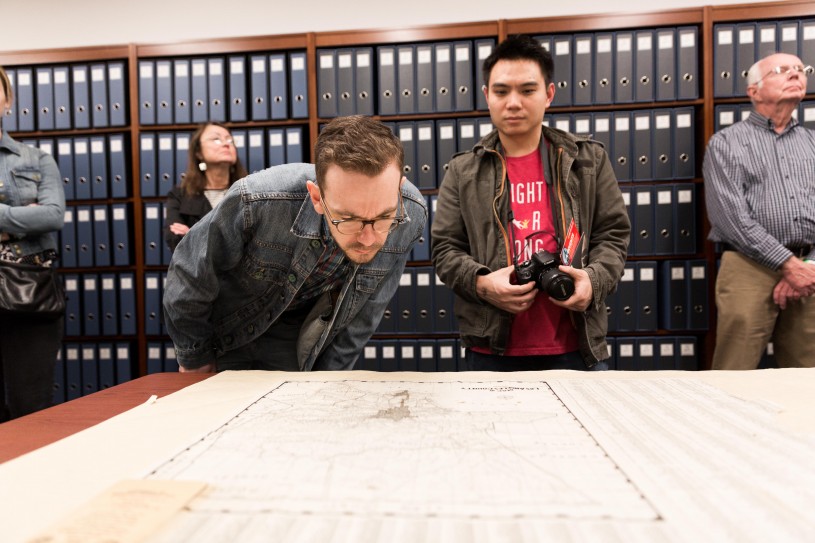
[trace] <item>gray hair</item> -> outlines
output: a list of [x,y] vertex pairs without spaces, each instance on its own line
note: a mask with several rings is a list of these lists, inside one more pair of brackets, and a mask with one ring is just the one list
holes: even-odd
[[746,80],[747,86],[756,85],[760,88],[763,82],[762,77],[763,75],[760,70],[761,70],[760,65],[764,59],[761,59],[753,64],[748,71]]

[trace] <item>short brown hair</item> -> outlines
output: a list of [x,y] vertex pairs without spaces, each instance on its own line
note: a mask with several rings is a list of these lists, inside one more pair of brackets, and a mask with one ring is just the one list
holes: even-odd
[[[2,86],[4,93],[6,97],[6,101],[7,107],[11,106],[13,102],[13,90],[8,76],[2,66],[0,66],[0,83]],[[0,112],[1,115],[4,112]]]
[[318,137],[315,147],[315,167],[318,186],[323,190],[324,176],[331,165],[336,165],[346,171],[359,173],[372,177],[382,173],[389,164],[396,164],[401,174],[404,163],[404,151],[401,143],[392,130],[381,122],[362,115],[335,118],[325,126]]

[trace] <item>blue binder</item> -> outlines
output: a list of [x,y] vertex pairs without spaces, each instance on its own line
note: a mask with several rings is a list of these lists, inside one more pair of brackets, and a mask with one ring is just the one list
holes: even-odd
[[[698,28],[694,26],[689,27],[681,27],[677,29],[677,100],[693,100],[699,98],[699,79]],[[714,72],[714,82],[716,75]]]
[[651,116],[652,112],[648,110],[633,111],[633,143],[632,156],[634,156],[632,177],[634,181],[649,181],[653,179],[652,140]]
[[660,328],[668,330],[685,330],[688,326],[688,282],[686,276],[686,267],[684,261],[670,260],[660,263],[660,315],[659,324]]
[[572,71],[574,83],[573,92],[573,105],[588,105],[593,104],[594,74],[593,72],[594,44],[594,36],[591,34],[578,34],[573,37],[573,46],[574,46]]
[[207,72],[209,107],[209,115],[207,121],[224,122],[227,120],[226,109],[227,98],[226,89],[226,72],[223,57],[208,58],[208,68]]
[[54,113],[54,101],[53,70],[49,67],[37,67],[35,72],[36,82],[37,125],[38,130],[42,131],[54,129],[55,118]]
[[435,110],[437,113],[454,111],[454,95],[455,89],[454,85],[452,60],[453,56],[453,47],[451,43],[433,43],[434,53],[434,70],[435,92]]
[[632,254],[637,255],[650,255],[654,254],[654,209],[653,186],[635,186],[632,190],[632,197],[633,201],[635,230],[632,230],[632,238],[633,250]]
[[354,370],[371,371],[379,371],[379,357],[378,353],[379,349],[379,341],[371,338],[363,349],[353,368]]
[[612,124],[612,116],[610,112],[591,113],[592,123],[592,129],[593,139],[603,144],[604,149],[611,163],[613,158]]
[[632,371],[636,369],[636,338],[624,337],[618,337],[616,340],[616,346],[617,350],[616,357],[616,369],[622,371]]
[[425,339],[416,341],[416,354],[417,371],[424,372],[437,372],[437,350],[436,346],[437,340],[431,339]]
[[108,170],[107,157],[108,159],[106,140],[105,136],[102,135],[98,136],[91,136],[90,141],[90,149],[91,197],[96,200],[101,199],[107,199],[108,195]]
[[338,116],[337,81],[337,76],[335,64],[335,50],[329,49],[318,50],[317,60],[318,66],[317,78],[318,98],[318,116],[321,118],[329,118]]
[[415,54],[416,68],[415,72],[416,110],[417,113],[433,113],[435,110],[434,101],[435,95],[433,53],[433,44],[417,44],[415,47]]
[[736,96],[746,96],[746,82],[749,68],[758,60],[756,56],[756,23],[738,23],[735,28],[736,40],[735,71],[735,87],[734,92]]
[[82,372],[80,356],[80,348],[79,344],[73,343],[67,343],[64,345],[65,357],[66,391],[66,400],[70,401],[78,398],[82,396]]
[[158,196],[157,189],[158,186],[157,181],[156,156],[155,143],[155,134],[151,133],[142,133],[140,136],[140,159],[139,163],[140,169],[140,173],[141,197],[151,197]]
[[488,107],[485,94],[483,92],[487,82],[483,80],[482,71],[483,64],[492,52],[495,47],[495,40],[491,38],[479,39],[474,41],[474,46],[476,53],[476,63],[474,67],[475,77],[475,82],[473,90],[475,97],[475,109],[482,111],[487,111]]
[[162,265],[162,250],[163,244],[162,230],[163,222],[161,216],[161,203],[155,202],[148,202],[144,204],[144,220],[145,264],[149,266],[158,266]]
[[191,70],[191,118],[193,123],[203,123],[208,121],[210,112],[209,107],[208,81],[207,72],[207,60],[200,58],[190,60]]
[[788,21],[777,21],[778,52],[795,55],[798,55],[798,37],[799,21],[795,20]]
[[697,351],[697,339],[694,337],[677,337],[676,340],[677,366],[677,370],[692,371],[696,371],[700,369]]
[[656,269],[656,262],[650,261],[641,261],[636,263],[637,269],[637,321],[636,328],[640,331],[656,331],[658,328],[658,318],[659,314],[658,303],[658,287]]
[[100,343],[97,347],[97,357],[99,384],[99,390],[110,388],[116,384],[115,367],[113,348],[112,343]]
[[189,59],[175,59],[173,62],[173,76],[174,110],[173,115],[175,124],[187,124],[191,122],[192,118],[190,70],[190,63]]
[[111,265],[111,261],[110,226],[108,215],[108,208],[106,204],[94,205],[92,209],[93,215],[94,257],[94,264],[98,267]]
[[130,246],[129,242],[130,236],[129,227],[128,204],[119,203],[111,205],[111,250],[113,254],[113,265],[118,266],[130,266],[132,262],[130,252]]
[[456,339],[436,339],[436,351],[437,371],[442,372],[452,372],[457,371],[457,354]]
[[91,86],[90,84],[92,109],[91,114],[91,123],[94,128],[104,128],[110,126],[108,107],[109,102],[108,95],[107,66],[104,64],[93,64],[90,66],[91,80]]
[[298,126],[296,127],[288,127],[285,129],[286,141],[286,162],[290,164],[293,163],[301,163],[306,161],[303,150],[303,128]]
[[572,106],[572,94],[573,76],[572,67],[573,61],[572,40],[572,36],[568,35],[557,35],[552,38],[551,52],[554,64],[554,75],[555,95],[550,107]]
[[381,340],[379,344],[380,351],[379,354],[379,365],[380,371],[387,372],[399,371],[399,355],[398,351],[399,343],[397,340]]
[[[245,130],[235,129],[231,131],[238,159],[244,167],[248,168],[247,134]],[[176,146],[177,152],[179,148],[178,140]]]
[[147,346],[147,374],[154,374],[163,372],[162,342],[149,342]]
[[179,372],[179,367],[175,351],[174,344],[170,341],[168,341],[163,343],[163,372]]
[[629,31],[615,33],[614,41],[615,45],[614,54],[614,68],[615,72],[614,87],[614,103],[619,104],[626,103],[630,103],[634,101],[635,74],[634,69],[634,34]]
[[127,105],[126,78],[125,63],[122,61],[113,61],[108,63],[107,67],[108,93],[109,102],[108,106],[109,114],[109,125],[115,127],[125,126],[127,123]]
[[374,114],[374,99],[376,95],[374,87],[374,66],[373,68],[374,57],[373,48],[367,47],[362,47],[354,49],[354,75],[355,103],[354,110],[357,114],[370,116]]
[[718,98],[727,97],[735,96],[736,67],[735,54],[735,26],[732,24],[715,24],[713,31],[713,52],[714,74],[713,82],[714,88],[714,97]]
[[175,102],[173,94],[175,82],[172,71],[173,60],[156,60],[155,65],[155,112],[156,124],[164,125],[174,123]]
[[695,177],[695,158],[694,109],[693,107],[674,108],[674,143],[675,147],[674,176],[675,179],[691,179]]
[[246,57],[242,55],[238,55],[228,57],[229,76],[229,120],[233,122],[244,122],[248,120],[247,111],[246,72]]
[[155,62],[148,60],[139,60],[139,67],[139,125],[152,125],[156,123],[156,91]]
[[267,64],[268,56],[261,54],[250,56],[250,66],[251,70],[249,79],[251,100],[250,111],[251,120],[257,121],[269,119],[269,82]]
[[161,334],[161,328],[160,317],[162,309],[161,302],[161,286],[160,273],[156,272],[147,272],[145,275],[145,304],[144,308],[145,316],[145,334],[152,336],[157,336]]
[[[13,101],[10,105],[7,101],[7,109],[3,112],[2,123],[2,129],[8,132],[13,133],[17,132],[18,128],[17,123],[17,110],[16,105]],[[10,68],[5,69],[12,90],[17,88],[16,81],[16,69]]]
[[433,304],[433,298],[435,274],[433,268],[429,266],[414,268],[415,288],[414,286],[415,306],[415,331],[420,334],[429,334],[435,332],[434,322],[435,318],[435,314]]
[[101,334],[100,317],[100,308],[99,304],[100,300],[99,283],[97,274],[84,274],[82,277],[82,301],[83,323],[83,335],[88,336],[97,336]]
[[116,383],[119,384],[130,381],[133,377],[133,367],[131,353],[131,345],[127,342],[117,342],[115,348]]
[[174,146],[175,138],[173,133],[158,133],[157,138],[158,143],[157,164],[158,184],[157,188],[158,196],[165,196],[174,185],[176,173],[175,166],[175,150]]
[[66,296],[65,329],[65,335],[69,337],[82,336],[82,324],[83,318],[81,306],[80,276],[73,274],[66,274],[62,276]]
[[654,205],[654,255],[669,255],[674,253],[676,236],[674,228],[676,207],[673,198],[673,187],[669,185],[660,185],[653,187],[654,193],[653,197]]
[[448,162],[457,151],[457,140],[456,136],[457,128],[455,119],[440,119],[436,121],[436,136],[437,148],[436,152],[437,176],[439,187],[448,169]]
[[335,51],[336,69],[336,78],[337,114],[340,116],[348,116],[356,113],[355,79],[354,62],[354,53],[353,49],[340,49]]
[[15,100],[18,114],[17,119],[17,127],[20,132],[32,132],[35,130],[36,106],[35,108],[33,73],[32,68],[16,68],[16,77]]
[[[174,184],[180,184],[184,179],[189,159],[189,147],[190,133],[184,132],[176,132],[174,135],[175,139],[174,146],[175,155],[173,181]],[[234,131],[233,133],[233,141],[235,138]]]
[[284,138],[284,128],[270,128],[267,133],[268,151],[268,159],[265,166],[269,167],[284,164],[286,160]]
[[400,140],[404,151],[404,158],[403,175],[413,182],[417,181],[416,137],[415,136],[414,123],[410,121],[397,123],[396,128],[396,133]]
[[612,135],[613,147],[613,151],[610,155],[613,167],[617,180],[621,182],[632,180],[631,155],[631,112],[627,111],[617,111],[612,114],[613,137]]
[[416,113],[415,51],[413,45],[400,45],[396,47],[397,65],[397,79],[399,92],[397,109],[400,115]]
[[398,315],[396,329],[396,333],[415,333],[416,329],[416,315],[415,292],[414,288],[415,280],[415,272],[410,269],[405,269],[401,275],[396,295]]
[[119,299],[117,289],[117,276],[113,273],[104,273],[100,275],[101,289],[101,303],[102,335],[107,336],[116,336],[119,332],[118,320],[119,316]]
[[693,254],[697,252],[696,204],[695,187],[694,183],[678,183],[673,186],[674,192],[673,202],[675,206],[674,215],[675,220],[674,225],[675,239],[674,252],[677,254]]
[[418,359],[417,344],[416,340],[406,339],[400,339],[398,342],[398,371],[412,371],[414,372],[418,370]]
[[265,169],[266,165],[264,153],[264,138],[262,129],[248,130],[248,161],[246,164],[247,170],[252,173]]
[[71,119],[71,91],[70,72],[68,66],[54,66],[53,71],[54,101],[54,114],[55,118],[54,127],[58,130],[69,130],[72,128]]
[[708,279],[707,278],[707,263],[703,260],[690,260],[686,262],[686,275],[688,282],[688,330],[707,330],[709,325]]
[[659,109],[657,110],[652,110],[652,123],[653,129],[652,150],[651,154],[653,169],[653,178],[656,180],[667,180],[672,179],[673,169],[673,137],[672,112],[668,109]]
[[394,294],[384,311],[376,331],[377,334],[391,334],[397,331],[396,325],[398,317],[397,296]]
[[460,112],[474,110],[474,80],[473,57],[473,45],[471,41],[463,41],[453,43],[454,56],[453,69],[455,86],[454,109]]
[[79,267],[94,267],[94,246],[91,207],[86,205],[76,206],[76,218],[77,240],[77,263]]
[[606,32],[604,33],[596,33],[594,37],[595,43],[595,52],[593,60],[594,66],[594,83],[593,87],[594,99],[594,104],[609,104],[613,103],[614,76],[614,60],[613,43],[614,37],[613,33]]
[[64,268],[70,268],[77,267],[77,247],[75,218],[76,212],[74,206],[68,205],[65,209],[63,227],[60,232],[60,256],[60,266]]
[[655,59],[655,99],[658,101],[672,101],[676,100],[677,94],[677,69],[676,62],[677,56],[676,33],[676,29],[670,28],[658,29],[654,31],[656,44]]
[[617,312],[617,331],[635,331],[637,327],[637,290],[636,271],[634,263],[628,263],[618,284],[616,296],[615,300],[619,309]]
[[91,165],[89,153],[89,139],[86,137],[75,137],[73,157],[74,165],[74,194],[77,200],[84,200],[92,198],[92,182]]
[[455,331],[454,320],[453,304],[455,296],[453,290],[446,286],[434,272],[432,300],[434,318],[433,329],[436,332],[451,332]]
[[57,150],[56,159],[63,185],[65,199],[69,201],[75,199],[74,180],[73,142],[71,138],[65,138],[57,139]]
[[476,122],[474,119],[462,118],[457,120],[457,140],[456,144],[459,152],[470,150],[478,141],[476,129]]
[[420,189],[433,189],[437,187],[436,177],[437,173],[436,158],[435,123],[431,120],[424,121],[416,121],[415,125],[416,145],[416,158],[417,172],[415,178],[417,182],[416,186]]
[[123,134],[110,134],[107,141],[109,166],[110,194],[111,198],[127,198],[129,191],[129,180],[124,140]]
[[[811,64],[815,58],[815,19],[800,20],[799,37],[799,58],[804,59]],[[809,95],[815,93],[815,74],[809,74],[807,81],[806,93]]]
[[654,370],[671,370],[676,369],[677,364],[676,347],[676,338],[672,337],[659,337],[655,339],[655,347]]
[[[306,62],[306,56],[305,52],[289,52],[289,67],[290,71],[289,75],[290,85],[291,118],[296,119],[308,118],[308,92]],[[372,89],[367,98],[372,108],[373,94]],[[373,62],[369,56],[368,63]],[[365,114],[372,114],[373,110],[371,108],[370,113],[364,113]],[[361,109],[359,113],[363,113]]]
[[119,274],[119,326],[121,335],[135,335],[137,330],[136,315],[136,297],[133,273],[125,272]]
[[[396,51],[395,47],[391,46],[377,46],[378,103],[377,111],[379,115],[395,115],[398,111],[398,97],[397,74]],[[324,117],[322,113],[318,116]],[[321,92],[320,96],[324,96]]]
[[654,49],[653,44],[654,34],[654,30],[639,30],[635,32],[635,78],[636,82],[634,94],[636,102],[649,102],[653,101],[655,97],[654,88]]
[[656,369],[656,340],[652,337],[639,337],[635,339],[635,352],[634,369],[638,371],[651,371]]

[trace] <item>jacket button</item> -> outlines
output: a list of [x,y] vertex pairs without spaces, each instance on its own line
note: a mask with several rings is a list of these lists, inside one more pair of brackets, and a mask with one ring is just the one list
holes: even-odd
[[289,274],[288,279],[290,283],[294,283],[297,281],[297,277],[293,274]]
[[253,334],[254,330],[254,326],[250,324],[247,328],[247,331],[249,334]]
[[[313,248],[317,248],[321,246],[321,242],[320,241],[315,239],[311,241],[311,245]],[[2,186],[1,184],[0,186]]]

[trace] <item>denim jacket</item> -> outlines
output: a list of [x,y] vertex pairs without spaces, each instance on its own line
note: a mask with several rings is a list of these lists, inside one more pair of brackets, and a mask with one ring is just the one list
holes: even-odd
[[[248,344],[263,334],[285,311],[328,247],[322,236],[325,226],[322,216],[315,211],[306,189],[306,181],[316,179],[312,164],[290,164],[275,167],[256,173],[234,184],[216,208],[197,223],[176,247],[168,272],[164,294],[165,323],[174,342],[179,365],[190,369],[214,362],[220,354]],[[387,305],[395,293],[412,245],[422,234],[427,218],[425,199],[412,184],[405,182],[401,188],[405,209],[411,219],[389,234],[383,247],[370,263],[353,267],[329,315],[322,314],[322,329],[299,362],[301,371],[352,369],[360,352],[377,327]],[[314,328],[307,321],[302,329]]]
[[[63,227],[65,208],[65,199],[60,173],[52,156],[34,147],[17,142],[4,131],[0,140],[0,232],[10,235],[8,241],[16,255],[21,257],[39,253],[49,249],[57,249],[56,233]],[[38,206],[29,206],[33,203]]]

